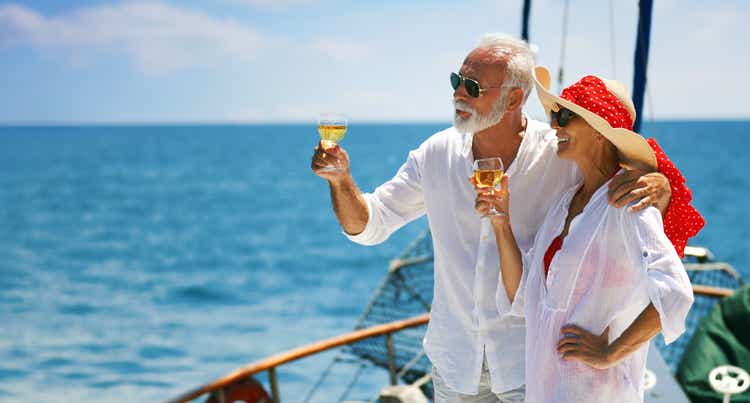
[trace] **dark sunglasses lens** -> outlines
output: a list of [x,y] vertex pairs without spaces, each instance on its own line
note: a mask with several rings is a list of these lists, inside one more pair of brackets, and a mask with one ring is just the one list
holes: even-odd
[[569,120],[570,116],[569,111],[566,109],[561,109],[559,115],[558,120],[558,124],[562,127],[566,126]]
[[464,84],[469,95],[476,98],[479,97],[480,90],[479,85],[476,81],[469,79],[464,79]]
[[561,117],[560,119],[564,122],[561,122],[561,126],[564,126],[568,124],[570,120],[574,118],[576,116],[574,113],[567,109],[562,109],[561,112]]
[[569,120],[575,116],[569,109],[562,108],[558,111],[551,111],[551,122],[557,122],[558,127],[564,127],[568,124]]
[[460,85],[461,79],[459,75],[455,73],[451,73],[450,79],[451,81],[451,85],[454,90],[457,90]]
[[559,115],[559,111],[550,110],[550,124],[553,125],[557,122],[559,126],[559,118],[558,120]]

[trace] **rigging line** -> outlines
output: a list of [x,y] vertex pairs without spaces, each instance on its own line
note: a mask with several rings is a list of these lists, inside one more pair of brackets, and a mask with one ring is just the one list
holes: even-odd
[[559,84],[558,92],[562,91],[563,85],[563,78],[564,72],[563,68],[565,59],[565,54],[567,38],[567,31],[569,11],[569,0],[565,0],[563,14],[563,27],[561,39],[561,52],[559,68],[558,73],[558,86]]
[[[327,377],[331,370],[334,365],[339,362],[336,356],[331,362],[325,369],[316,383],[310,390],[303,401],[304,403],[308,403],[317,391],[321,385]],[[338,356],[341,356],[340,352]]]
[[612,64],[612,69],[613,79],[617,80],[617,76],[616,61],[617,60],[616,53],[616,39],[614,11],[614,0],[610,0],[609,3],[610,27],[611,50]]
[[[372,310],[373,307],[375,307],[378,299],[385,291],[389,285],[391,276],[387,275],[382,281],[368,305],[358,319],[355,326],[355,329],[359,329],[365,327],[365,321]],[[415,245],[414,242],[410,248]]]
[[417,300],[428,313],[431,309],[431,305],[416,291],[408,284],[406,280],[400,272],[397,272],[393,274],[401,281],[402,286],[401,288],[405,290],[411,295],[413,299]]
[[397,373],[397,377],[400,378],[402,377],[417,364],[422,357],[426,355],[426,353],[422,350],[411,360],[405,364],[404,365],[401,370]]
[[[652,81],[647,79],[645,85],[646,100],[648,111],[648,115],[647,119],[652,125],[655,119],[654,107],[651,88],[650,81]],[[650,55],[650,61],[649,65],[653,64],[653,55]],[[649,69],[650,70],[647,65],[647,78]]]
[[366,365],[362,363],[357,370],[351,382],[349,383],[347,387],[343,393],[336,402],[343,402],[345,398],[346,399],[347,399],[349,394],[360,377]]
[[655,122],[654,121],[654,117],[653,102],[651,94],[650,86],[647,81],[646,86],[646,95],[648,103],[648,108],[649,114],[648,121],[651,123]]

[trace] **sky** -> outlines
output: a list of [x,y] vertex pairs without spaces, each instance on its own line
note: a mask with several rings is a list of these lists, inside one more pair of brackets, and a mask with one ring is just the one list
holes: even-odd
[[[152,1],[46,0],[0,2],[0,124],[159,123],[226,123],[311,122],[321,112],[344,113],[353,122],[446,122],[452,119],[450,72],[459,70],[463,59],[485,32],[503,32],[520,36],[521,0],[471,1],[413,0],[340,1],[334,0],[206,0]],[[749,86],[745,77],[750,68],[749,36],[750,1],[655,0],[646,113],[647,119],[749,119],[750,111],[744,103]],[[567,36],[563,42],[564,0],[533,0],[531,18],[531,42],[538,47],[537,62],[549,67],[555,83],[561,62],[564,69],[564,86],[589,73],[622,80],[629,89],[632,85],[632,65],[637,17],[637,0],[571,0]],[[526,108],[532,116],[542,114],[536,98],[531,97]]]

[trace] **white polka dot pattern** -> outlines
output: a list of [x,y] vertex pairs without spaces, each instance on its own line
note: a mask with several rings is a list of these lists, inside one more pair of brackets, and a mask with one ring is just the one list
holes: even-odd
[[633,124],[633,120],[629,112],[618,98],[607,90],[605,83],[598,77],[589,75],[584,77],[576,83],[563,90],[560,97],[581,106],[590,111],[595,113],[606,120],[612,128],[624,128],[628,130],[632,130]]
[[646,140],[654,150],[657,159],[658,169],[669,181],[671,190],[671,200],[664,218],[664,229],[665,233],[674,246],[680,257],[684,257],[684,249],[687,244],[688,239],[696,235],[705,225],[705,220],[695,208],[690,204],[692,200],[692,194],[690,190],[685,184],[685,178],[667,156],[654,139],[650,138]]

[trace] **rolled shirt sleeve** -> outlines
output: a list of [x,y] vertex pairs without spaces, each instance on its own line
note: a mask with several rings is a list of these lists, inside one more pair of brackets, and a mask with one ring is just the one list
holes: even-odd
[[685,321],[694,299],[691,284],[683,265],[672,244],[663,231],[662,217],[656,208],[650,207],[639,212],[630,214],[633,218],[640,248],[641,267],[645,269],[646,275],[646,286],[649,299],[658,312],[662,327],[662,333],[667,344],[677,339],[685,330]]
[[424,152],[421,148],[410,152],[407,160],[392,179],[378,187],[374,192],[363,194],[368,210],[368,220],[364,230],[360,233],[355,235],[344,233],[351,241],[364,245],[374,245],[383,242],[394,232],[409,222],[419,217],[425,213],[424,195],[422,189],[420,169],[420,162],[423,157]]

